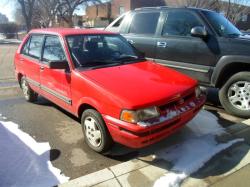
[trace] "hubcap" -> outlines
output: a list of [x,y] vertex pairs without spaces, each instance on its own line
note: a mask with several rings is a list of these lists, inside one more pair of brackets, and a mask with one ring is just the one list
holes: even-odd
[[29,88],[27,83],[24,79],[24,81],[22,81],[22,87],[23,93],[26,99],[28,99],[29,95],[28,92]]
[[231,85],[228,91],[228,98],[231,104],[235,107],[241,110],[250,110],[250,82],[244,81],[239,81]]
[[99,147],[101,144],[102,143],[101,140],[102,137],[101,132],[99,128],[95,119],[91,117],[87,117],[84,122],[84,126],[85,132],[86,137],[91,145],[95,147]]

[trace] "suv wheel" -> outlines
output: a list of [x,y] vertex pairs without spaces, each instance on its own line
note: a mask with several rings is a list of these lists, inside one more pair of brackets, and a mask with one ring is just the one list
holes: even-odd
[[33,102],[37,100],[38,94],[33,91],[30,87],[26,79],[24,78],[26,77],[22,77],[21,80],[21,88],[23,92],[25,99],[30,102]]
[[237,73],[230,78],[223,86],[220,90],[219,93],[220,102],[225,109],[228,112],[240,117],[246,118],[250,117],[250,73],[248,72],[239,72],[241,73]]
[[83,112],[81,120],[82,128],[84,135],[84,139],[90,148],[97,152],[102,153],[108,150],[111,146],[113,141],[106,127],[105,123],[100,114],[100,113],[93,109],[88,109]]

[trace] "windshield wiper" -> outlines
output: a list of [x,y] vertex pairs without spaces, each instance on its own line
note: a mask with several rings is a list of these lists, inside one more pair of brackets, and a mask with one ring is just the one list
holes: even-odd
[[241,35],[242,34],[236,33],[229,33],[231,34],[226,34],[226,36],[231,37],[237,37]]
[[115,59],[116,60],[125,62],[124,61],[138,60],[141,59],[137,56],[129,55],[124,55],[122,56],[121,56]]

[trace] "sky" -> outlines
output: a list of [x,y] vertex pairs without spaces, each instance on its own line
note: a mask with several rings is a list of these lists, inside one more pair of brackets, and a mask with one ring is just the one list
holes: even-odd
[[6,15],[8,17],[9,21],[14,21],[14,14],[15,4],[15,0],[0,0],[0,13]]
[[[15,5],[15,0],[0,0],[0,13],[1,13],[7,16],[9,20],[10,21],[14,21]],[[80,7],[82,8],[77,8],[79,9],[74,12],[79,15],[83,15],[85,11],[84,12],[84,7]],[[247,0],[243,0],[241,1],[247,2]],[[248,5],[250,6],[250,0],[249,1]],[[104,1],[104,2],[109,0],[101,0]],[[227,0],[223,0],[225,1]],[[233,1],[235,0],[231,0]]]

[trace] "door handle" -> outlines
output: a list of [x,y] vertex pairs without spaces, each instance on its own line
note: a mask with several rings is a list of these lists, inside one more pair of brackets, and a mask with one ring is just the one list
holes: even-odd
[[132,44],[132,45],[136,43],[132,40],[128,39],[127,41],[131,44]]
[[42,66],[40,66],[40,70],[43,71],[44,69],[44,67]]
[[165,42],[157,42],[157,47],[162,47],[163,48],[167,47],[167,43]]

